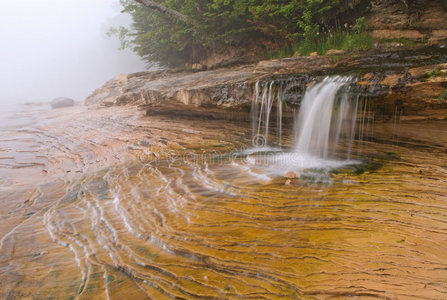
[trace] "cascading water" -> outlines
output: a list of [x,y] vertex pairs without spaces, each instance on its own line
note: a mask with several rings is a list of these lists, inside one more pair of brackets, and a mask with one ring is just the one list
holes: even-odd
[[253,134],[252,139],[254,146],[261,147],[268,145],[270,132],[271,114],[274,103],[276,99],[277,107],[277,122],[276,120],[277,128],[277,143],[281,145],[282,119],[282,98],[281,100],[282,89],[274,87],[274,80],[262,85],[257,81],[255,88],[255,98],[252,104],[251,114],[252,122],[252,132]]
[[354,97],[349,93],[351,77],[331,76],[325,78],[320,82],[306,88],[301,103],[300,109],[296,117],[295,128],[295,144],[291,151],[271,154],[266,158],[261,152],[273,148],[263,147],[272,144],[272,133],[268,131],[273,127],[271,117],[272,111],[276,99],[277,122],[276,138],[277,144],[281,145],[282,120],[283,106],[288,94],[285,90],[301,83],[291,82],[287,83],[270,81],[265,83],[257,83],[255,87],[255,98],[252,104],[253,139],[255,148],[251,153],[256,152],[256,148],[261,153],[254,159],[258,164],[261,159],[272,167],[274,173],[280,174],[288,170],[298,171],[311,168],[333,168],[349,163],[352,142],[355,136],[357,119],[357,109],[364,106],[358,97]]
[[327,77],[321,82],[310,87],[306,92],[301,105],[295,130],[296,134],[296,141],[295,150],[300,153],[323,158],[328,158],[334,153],[339,142],[342,137],[346,138],[347,143],[346,152],[348,159],[350,152],[350,145],[354,137],[358,102],[351,103],[350,98],[347,92],[348,87],[347,84],[351,81],[351,77],[345,77],[336,76],[332,77]]

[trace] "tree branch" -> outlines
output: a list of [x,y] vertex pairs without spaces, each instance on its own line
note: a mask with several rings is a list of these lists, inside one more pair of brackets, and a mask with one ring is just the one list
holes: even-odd
[[180,13],[176,11],[161,5],[153,1],[149,0],[134,0],[137,2],[142,4],[147,7],[155,10],[170,17],[174,18],[194,27],[198,27],[199,25],[196,21],[191,19],[185,15]]
[[201,9],[199,4],[195,1],[193,1],[196,9],[200,14],[204,14],[203,13],[202,9]]
[[406,7],[409,8],[409,7],[406,1],[405,0],[401,0]]

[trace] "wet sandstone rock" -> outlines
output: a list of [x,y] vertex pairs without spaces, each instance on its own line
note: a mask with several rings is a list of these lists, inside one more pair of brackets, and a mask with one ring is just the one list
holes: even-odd
[[284,176],[285,178],[290,179],[300,178],[300,174],[296,173],[298,172],[292,171],[287,172]]

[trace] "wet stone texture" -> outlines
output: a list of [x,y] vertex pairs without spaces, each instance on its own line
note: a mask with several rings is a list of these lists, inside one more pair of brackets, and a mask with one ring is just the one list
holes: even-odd
[[[443,299],[447,297],[447,147],[446,122],[441,120],[394,120],[365,124],[353,147],[353,158],[364,161],[359,167],[328,171],[314,170],[316,175],[290,179],[279,176],[263,176],[264,166],[254,166],[246,156],[236,154],[242,149],[251,147],[251,133],[247,124],[210,119],[206,121],[189,118],[169,118],[162,116],[144,116],[133,107],[115,107],[96,109],[73,107],[61,114],[56,111],[28,115],[35,121],[25,129],[11,128],[0,133],[0,219],[0,297],[8,299],[215,299],[344,299],[348,298],[421,299]],[[284,147],[293,145],[293,135],[289,131],[283,138]]]

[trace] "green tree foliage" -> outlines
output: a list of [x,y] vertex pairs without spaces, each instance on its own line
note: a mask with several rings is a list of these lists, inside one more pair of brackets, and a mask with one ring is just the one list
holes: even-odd
[[158,2],[164,6],[177,11],[195,21],[199,26],[192,26],[139,4],[129,0],[120,1],[124,7],[124,11],[130,13],[133,19],[132,29],[126,33],[126,29],[112,29],[111,33],[117,33],[120,37],[123,46],[131,47],[139,55],[148,61],[154,61],[164,65],[174,66],[197,62],[212,52],[223,52],[230,47],[245,47],[250,40],[254,40],[262,36],[249,21],[248,0],[216,0],[212,1],[202,0],[166,0]]
[[[165,7],[176,11],[194,21],[194,25],[167,15],[130,0],[121,0],[125,12],[130,13],[133,18],[132,30],[122,29],[114,31],[119,35],[124,46],[131,47],[141,56],[148,61],[154,61],[164,65],[175,66],[187,63],[195,63],[212,53],[224,52],[230,48],[253,48],[253,46],[278,47],[300,43],[310,43],[319,33],[322,26],[328,26],[328,20],[334,19],[337,6],[344,4],[349,0],[200,0],[157,0],[153,1]],[[350,0],[355,2],[359,0]]]
[[250,9],[253,15],[253,19],[258,29],[267,34],[273,38],[280,38],[282,41],[295,42],[301,37],[309,39],[314,37],[318,32],[324,16],[341,2],[340,0],[295,0],[291,1],[271,0],[259,1],[260,3],[252,6]]

